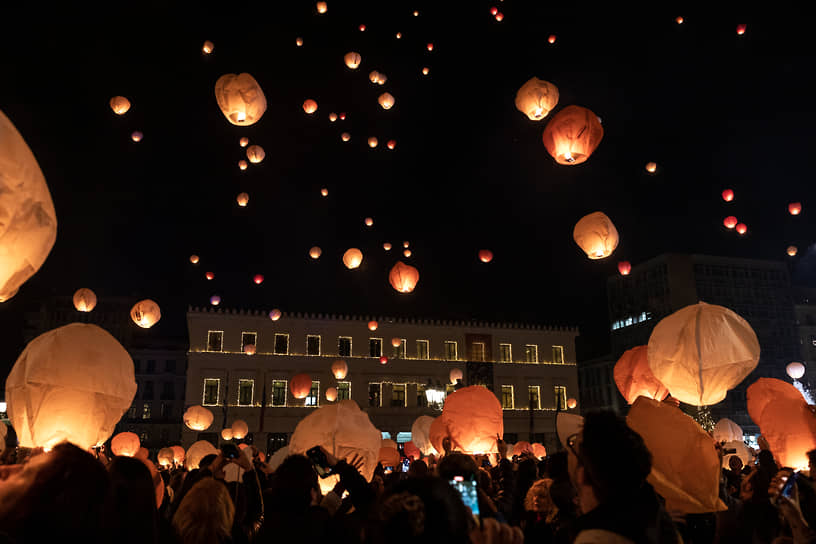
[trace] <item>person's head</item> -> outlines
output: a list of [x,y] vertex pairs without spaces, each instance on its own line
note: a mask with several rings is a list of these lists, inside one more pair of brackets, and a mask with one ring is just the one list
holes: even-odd
[[230,538],[235,514],[235,509],[226,486],[222,483],[210,477],[205,477],[200,480],[186,493],[172,519],[172,523],[181,544],[216,544]]
[[461,476],[466,479],[476,479],[478,471],[478,467],[475,461],[471,456],[458,452],[454,452],[445,456],[440,462],[437,467],[438,474],[443,480],[447,481],[451,480],[456,476]]
[[407,475],[409,477],[427,477],[429,474],[429,470],[427,465],[425,461],[420,459],[412,462],[409,468]]
[[552,454],[547,457],[547,470],[549,477],[555,481],[563,481],[569,479],[568,462],[568,452],[563,450]]
[[310,460],[304,455],[291,455],[285,459],[272,475],[265,504],[270,511],[287,512],[305,512],[320,496],[320,489],[317,475]]
[[767,450],[761,450],[757,456],[757,463],[759,466],[759,468],[771,474],[775,474],[778,470],[778,468],[771,451]]
[[527,492],[524,502],[524,510],[545,514],[549,518],[554,516],[558,510],[554,503],[550,494],[550,489],[553,483],[552,479],[541,479],[534,482]]
[[109,497],[106,503],[105,525],[112,539],[121,542],[155,542],[157,531],[157,519],[156,494],[151,474],[147,466],[140,459],[118,456],[112,459],[107,468],[111,480]]
[[569,453],[569,472],[581,500],[585,512],[593,508],[591,502],[602,504],[625,498],[634,494],[641,489],[651,470],[651,455],[640,435],[628,427],[624,419],[609,411],[589,413],[585,416],[582,431],[567,438],[567,442]]
[[743,466],[743,463],[740,457],[736,455],[731,455],[728,460],[728,464],[731,471],[735,473],[739,473]]
[[816,448],[807,452],[808,461],[809,467],[809,472],[812,477],[816,477],[816,473],[814,473],[814,469],[816,469]]
[[217,454],[208,454],[201,458],[199,462],[199,468],[202,469],[208,468],[217,457]]

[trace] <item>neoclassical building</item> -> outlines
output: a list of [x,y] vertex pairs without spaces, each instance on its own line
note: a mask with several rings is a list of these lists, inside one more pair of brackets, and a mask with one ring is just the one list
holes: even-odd
[[[575,355],[576,328],[500,323],[470,322],[320,314],[284,313],[275,321],[266,313],[236,309],[190,308],[187,315],[190,345],[188,355],[186,406],[202,404],[215,414],[214,424],[201,434],[185,428],[182,437],[184,447],[201,438],[218,443],[221,429],[239,418],[247,422],[251,434],[246,438],[270,452],[286,444],[297,423],[314,408],[328,403],[325,390],[335,387],[338,400],[353,399],[370,417],[375,426],[400,442],[409,440],[412,423],[421,415],[439,415],[445,395],[461,385],[483,385],[491,389],[504,407],[505,441],[529,440],[556,447],[555,420],[558,410],[567,410],[568,399],[579,397]],[[312,389],[306,399],[296,399],[288,386],[293,376],[306,372],[312,380]],[[340,358],[348,364],[348,375],[339,381],[332,373],[331,364]],[[451,383],[451,372],[458,368],[463,378],[456,386]]]

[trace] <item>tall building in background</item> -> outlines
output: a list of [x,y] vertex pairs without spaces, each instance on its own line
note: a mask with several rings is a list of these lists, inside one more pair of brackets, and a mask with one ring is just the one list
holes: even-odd
[[816,288],[794,288],[794,306],[798,331],[801,362],[805,364],[806,372],[805,376],[801,381],[809,388],[816,386]]

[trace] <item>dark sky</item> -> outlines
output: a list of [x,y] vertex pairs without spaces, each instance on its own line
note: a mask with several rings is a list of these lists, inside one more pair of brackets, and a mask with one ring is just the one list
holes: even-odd
[[[20,354],[23,311],[48,296],[90,287],[100,296],[130,295],[155,299],[164,311],[155,335],[184,334],[186,305],[206,305],[211,294],[221,295],[224,307],[504,320],[580,326],[585,355],[602,354],[607,335],[605,283],[620,259],[637,263],[669,250],[783,260],[789,243],[801,248],[791,267],[797,282],[814,284],[813,204],[814,50],[808,18],[773,13],[643,10],[634,14],[542,2],[367,2],[329,0],[327,14],[317,16],[314,1],[203,6],[199,3],[119,3],[87,11],[38,5],[8,15],[0,44],[0,106],[26,138],[48,180],[59,222],[57,242],[44,266],[11,301],[0,305],[0,371]],[[559,108],[572,104],[588,107],[603,119],[604,139],[587,164],[557,166],[541,143],[545,122],[531,122],[514,108],[515,91],[533,75],[559,86]],[[256,126],[229,125],[215,103],[213,84],[223,73],[251,72],[265,92],[269,108]],[[621,241],[612,258],[590,262],[572,240],[572,227],[584,214],[604,210],[620,231]],[[381,250],[385,240],[399,246],[408,239],[422,279],[413,295],[400,295],[387,284],[387,274],[399,255]],[[265,161],[239,172],[241,135],[266,149]],[[341,255],[351,246],[364,251],[364,265],[352,272],[341,266]],[[722,218],[734,214],[750,228],[743,238],[722,228]],[[114,94],[129,97],[133,108],[120,118],[107,105]],[[353,50],[363,55],[360,69],[346,69],[342,55]],[[396,107],[384,112],[376,97],[386,90],[396,97]],[[367,73],[376,69],[389,76],[385,86],[371,85]],[[307,97],[319,102],[317,114],[306,116],[300,106]],[[785,212],[789,201],[802,201],[804,214],[793,218]],[[243,190],[250,194],[249,207],[239,209],[234,198]],[[477,261],[481,247],[495,252],[492,264]],[[313,262],[306,253],[313,244],[323,248],[322,259]],[[725,205],[719,193],[730,186],[737,200]],[[346,122],[329,123],[328,112],[346,112]],[[488,12],[495,4],[506,17],[498,24]],[[205,39],[216,44],[211,56],[200,53]],[[659,164],[656,176],[644,172],[648,160]],[[381,141],[374,151],[364,143],[372,134]],[[145,133],[140,144],[129,140],[133,129]],[[267,278],[260,287],[251,282],[256,272]],[[192,252],[202,256],[198,267],[188,263]],[[736,24],[747,23],[745,36],[736,35]],[[374,229],[363,227],[365,216],[374,217]],[[393,152],[383,146],[392,137],[398,141]],[[339,140],[343,130],[353,135],[349,144]],[[204,280],[205,271],[215,271],[215,281]]]

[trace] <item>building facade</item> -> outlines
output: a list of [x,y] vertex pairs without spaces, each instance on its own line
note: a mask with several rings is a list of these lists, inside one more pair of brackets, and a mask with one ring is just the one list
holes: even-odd
[[610,410],[620,414],[625,414],[627,405],[626,401],[620,393],[614,381],[613,372],[617,359],[608,355],[577,363],[577,367],[579,383],[580,403],[583,412]]
[[801,380],[809,390],[816,385],[816,288],[796,288],[794,292],[794,306],[798,331],[801,362],[805,364],[806,374]]
[[[462,374],[461,385],[483,385],[493,390],[504,408],[505,439],[537,441],[554,448],[556,444],[554,420],[557,410],[567,410],[567,398],[578,396],[575,357],[576,329],[515,325],[327,315],[284,314],[275,322],[264,313],[233,310],[191,308],[188,312],[189,339],[186,405],[205,405],[216,415],[213,425],[202,434],[184,428],[184,446],[203,438],[218,443],[221,429],[238,419],[246,421],[251,432],[247,439],[270,452],[286,444],[299,421],[313,409],[327,403],[326,388],[336,388],[338,400],[351,399],[367,412],[376,427],[399,441],[409,441],[412,423],[421,415],[438,415],[442,407],[428,400],[436,390],[443,396],[454,390],[450,371],[459,370]],[[313,386],[306,399],[295,399],[288,385],[293,376],[308,372]],[[331,364],[340,358],[348,364],[347,377],[337,380],[331,372]],[[375,331],[368,326],[371,321],[378,323]]]

